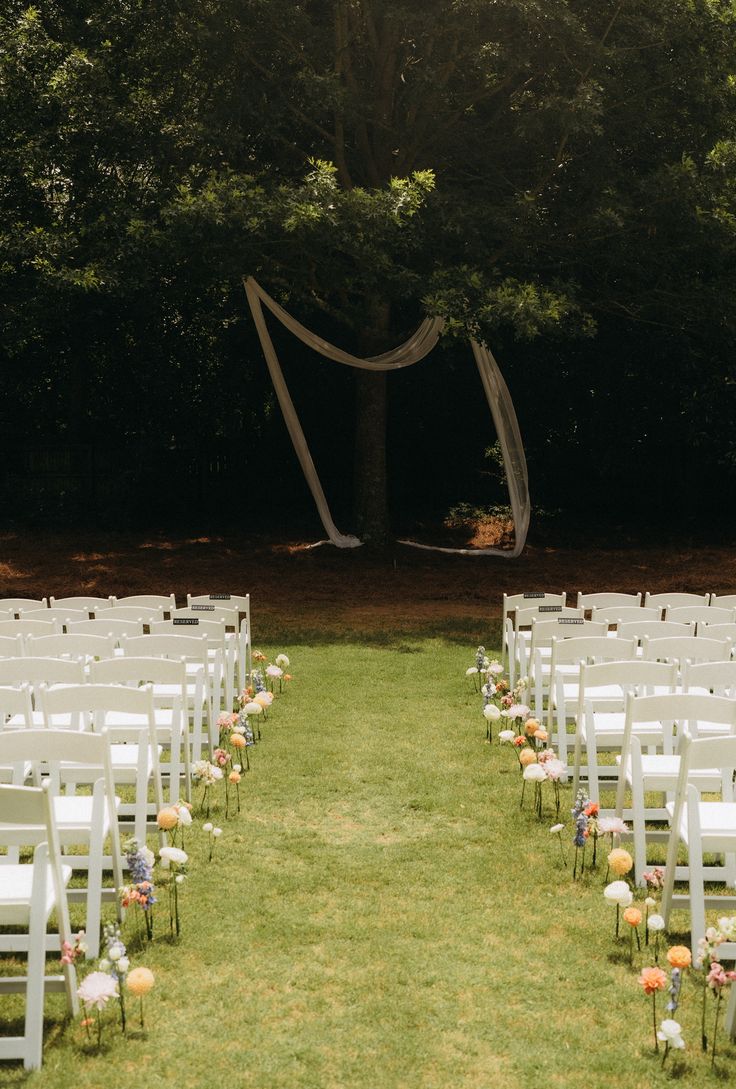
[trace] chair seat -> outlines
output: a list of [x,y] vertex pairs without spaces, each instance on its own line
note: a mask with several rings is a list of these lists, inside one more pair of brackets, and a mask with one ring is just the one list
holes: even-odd
[[[110,745],[111,755],[111,761],[114,774],[121,772],[132,772],[138,774],[139,745],[132,743],[130,744],[114,744]],[[146,763],[147,772],[150,777],[153,770],[153,759],[148,748]],[[162,746],[158,744],[157,748],[160,757],[162,751]]]
[[[61,842],[66,844],[71,843],[77,843],[90,836],[93,806],[93,798],[89,795],[60,795],[53,798],[53,807]],[[108,808],[103,806],[103,835],[107,835],[110,827]],[[116,807],[119,807],[120,799],[116,797]],[[73,839],[71,835],[75,835],[79,838]]]
[[[33,866],[29,864],[0,865],[0,926],[28,926],[33,879]],[[48,917],[55,905],[55,898],[51,866],[47,870],[45,911]],[[72,874],[72,868],[62,865],[61,870],[64,883],[67,886]]]
[[[726,842],[730,850],[736,849],[736,802],[707,802],[699,804],[699,818],[702,838],[704,842],[708,840]],[[684,803],[683,808],[680,835],[684,842],[688,844],[688,803]],[[671,820],[674,808],[674,803],[668,802],[665,807]],[[710,845],[706,849],[715,850],[716,846]]]

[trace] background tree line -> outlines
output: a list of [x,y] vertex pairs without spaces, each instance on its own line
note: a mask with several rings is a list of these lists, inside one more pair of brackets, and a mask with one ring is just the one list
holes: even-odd
[[534,505],[614,526],[675,515],[677,523],[731,525],[722,500],[733,482],[735,284],[736,17],[726,0],[245,0],[8,0],[0,16],[0,376],[3,461],[0,489],[5,523],[88,518],[107,524],[212,522],[252,529],[294,526],[312,511],[246,310],[241,276],[251,273],[306,324],[356,353],[372,354],[397,344],[429,312],[449,318],[441,352],[386,381],[321,362],[274,329],[295,399],[342,528],[357,528],[380,540],[394,523],[436,519],[455,504],[505,501],[491,450],[493,437],[467,341],[469,333],[489,341],[513,392],[527,450]]

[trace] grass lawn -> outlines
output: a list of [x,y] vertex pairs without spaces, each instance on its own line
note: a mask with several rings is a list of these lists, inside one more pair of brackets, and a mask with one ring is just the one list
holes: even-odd
[[[81,1026],[54,1021],[46,1035],[43,1070],[30,1077],[7,1063],[0,1070],[0,1086],[21,1084],[58,1089],[130,1085],[192,1087],[246,1086],[261,1089],[437,1089],[648,1086],[668,1083],[675,1073],[694,1086],[712,1080],[697,1046],[700,991],[686,978],[679,1013],[688,1047],[661,1070],[652,1048],[649,1005],[628,965],[628,945],[612,942],[613,912],[603,901],[604,868],[574,885],[548,829],[554,817],[537,823],[529,806],[519,811],[520,779],[512,749],[486,745],[479,699],[463,676],[475,650],[470,640],[406,636],[361,646],[339,640],[297,645],[284,637],[265,649],[289,653],[295,681],[270,714],[244,783],[244,811],[231,821],[215,813],[224,830],[211,865],[199,818],[189,838],[190,872],[182,897],[183,931],[178,945],[168,943],[164,903],[158,913],[154,944],[139,950],[130,914],[126,923],[133,964],[145,963],[156,972],[157,986],[147,1003],[147,1033],[123,1039],[109,1012],[101,1054],[86,1051]],[[722,1041],[719,1068],[732,1079],[736,1052]],[[570,787],[564,787],[562,820],[570,810]],[[62,1009],[56,996],[46,1006],[53,1017]]]

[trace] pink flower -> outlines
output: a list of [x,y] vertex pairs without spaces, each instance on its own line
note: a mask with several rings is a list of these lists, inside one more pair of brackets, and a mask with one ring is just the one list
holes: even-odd
[[707,983],[714,991],[719,992],[721,988],[729,982],[736,980],[736,971],[725,971],[719,962],[715,961],[711,963],[711,968],[706,980]]
[[77,990],[78,997],[84,1004],[95,1007],[99,1010],[103,1009],[110,998],[118,997],[118,985],[116,980],[105,972],[95,971],[86,976]]
[[509,708],[509,718],[526,718],[530,713],[530,709],[527,705],[519,703],[520,704],[512,704]]

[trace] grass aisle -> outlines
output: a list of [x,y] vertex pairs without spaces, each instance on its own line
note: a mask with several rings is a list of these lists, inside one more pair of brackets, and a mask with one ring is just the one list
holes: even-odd
[[[245,813],[226,823],[214,863],[207,865],[205,834],[190,836],[191,867],[183,898],[183,936],[177,947],[164,938],[164,909],[157,918],[158,941],[132,959],[154,969],[158,984],[148,1003],[148,1037],[123,1040],[111,1023],[105,1053],[84,1055],[80,1026],[68,1026],[45,1050],[44,1069],[29,1082],[54,1089],[128,1085],[195,1087],[245,1086],[261,1089],[469,1089],[477,1087],[608,1086],[658,1085],[670,1080],[651,1056],[646,1003],[626,962],[626,949],[612,947],[612,911],[602,902],[603,872],[574,886],[548,831],[553,815],[540,824],[518,806],[520,781],[512,751],[485,745],[479,702],[462,676],[473,649],[433,638],[396,647],[287,646],[296,680],[265,725],[244,790]],[[22,1084],[22,1072],[5,1068],[0,1084]],[[568,816],[570,788],[563,790],[563,820]]]

